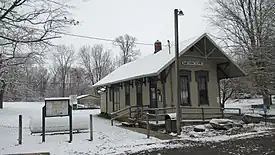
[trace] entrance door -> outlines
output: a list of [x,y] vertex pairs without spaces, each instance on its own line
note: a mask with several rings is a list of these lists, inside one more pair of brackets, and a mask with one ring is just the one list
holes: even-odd
[[142,106],[143,105],[142,100],[143,100],[142,97],[142,83],[137,83],[136,88],[136,92],[137,102],[137,106]]
[[113,100],[114,104],[114,111],[116,111],[120,110],[120,89],[119,88],[115,88],[114,91],[114,102]]
[[150,100],[151,98],[150,103],[150,108],[157,108],[157,89],[153,87],[151,87],[150,90]]

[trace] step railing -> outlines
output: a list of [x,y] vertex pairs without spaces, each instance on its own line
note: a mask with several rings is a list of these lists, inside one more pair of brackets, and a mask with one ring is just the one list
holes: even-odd
[[111,118],[111,124],[113,127],[113,121],[124,116],[129,115],[129,118],[133,118],[137,121],[139,120],[143,120],[143,113],[144,113],[143,109],[150,106],[146,105],[143,105],[145,106],[129,106],[114,112],[113,112],[110,114]]
[[[220,108],[202,107],[183,107],[182,105],[181,110],[181,116],[186,115],[192,116],[196,115],[195,118],[201,117],[201,120],[204,121],[209,117],[207,116],[220,115],[223,119],[225,116],[225,110],[237,111],[234,114],[241,116],[241,109],[239,108]],[[176,107],[168,107],[164,108],[147,108],[143,109],[143,114],[144,118],[147,114],[151,121],[155,121],[157,125],[160,122],[158,121],[163,121],[165,116],[166,115],[170,113],[176,113]],[[185,110],[195,110],[195,112],[190,112]],[[213,112],[213,110],[216,110],[216,112]]]

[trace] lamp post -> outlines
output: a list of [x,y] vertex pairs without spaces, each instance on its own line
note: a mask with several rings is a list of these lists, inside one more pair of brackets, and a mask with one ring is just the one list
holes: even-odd
[[175,100],[176,108],[176,121],[177,131],[177,135],[180,135],[181,130],[181,126],[180,121],[181,123],[181,117],[180,100],[180,94],[179,79],[180,81],[179,74],[179,45],[178,28],[178,16],[182,16],[183,14],[182,10],[174,9],[174,20],[175,38],[175,74],[176,78],[175,82],[176,88],[176,96]]

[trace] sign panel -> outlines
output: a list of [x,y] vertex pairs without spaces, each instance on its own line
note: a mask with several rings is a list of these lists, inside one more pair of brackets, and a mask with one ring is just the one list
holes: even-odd
[[68,116],[69,114],[69,107],[68,107],[69,105],[68,100],[62,100],[58,101],[46,101],[46,117],[63,116]]
[[181,64],[184,65],[196,66],[200,66],[204,64],[203,63],[202,61],[188,60],[181,61]]

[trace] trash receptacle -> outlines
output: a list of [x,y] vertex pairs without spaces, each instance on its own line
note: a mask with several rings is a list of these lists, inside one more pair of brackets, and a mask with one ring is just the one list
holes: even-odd
[[165,116],[165,129],[167,133],[171,133],[172,132],[176,133],[177,132],[176,121],[176,113],[170,113],[166,115]]

